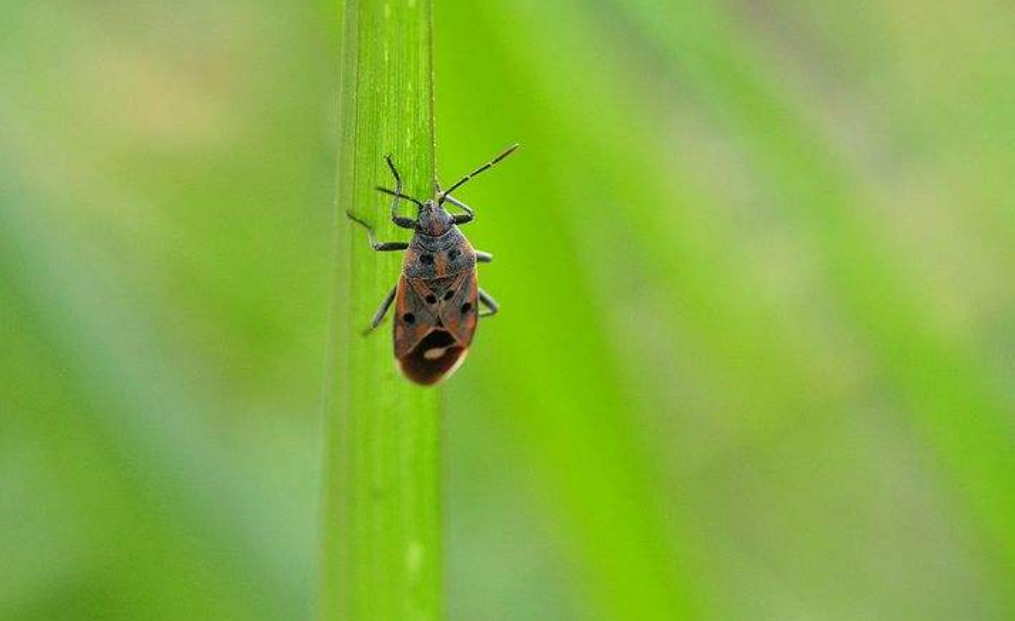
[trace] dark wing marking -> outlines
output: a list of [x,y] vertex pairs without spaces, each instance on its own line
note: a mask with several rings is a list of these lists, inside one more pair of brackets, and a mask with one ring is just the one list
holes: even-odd
[[453,373],[464,360],[469,349],[460,345],[453,335],[443,329],[434,329],[404,356],[398,359],[403,372],[410,380],[423,385],[432,385]]
[[[478,290],[476,273],[473,269],[468,272],[458,275],[451,289],[447,290],[441,297],[439,316],[442,324],[457,340],[464,347],[468,347],[471,343],[477,325],[478,313]],[[444,300],[449,291],[453,292],[450,299]]]
[[413,285],[413,282],[402,275],[398,283],[395,301],[395,312],[393,324],[394,336],[394,351],[396,358],[401,358],[408,354],[437,324],[436,310],[428,307],[424,298]]

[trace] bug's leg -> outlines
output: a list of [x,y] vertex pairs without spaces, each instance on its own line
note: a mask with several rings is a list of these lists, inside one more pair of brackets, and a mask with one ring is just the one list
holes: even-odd
[[393,157],[389,154],[385,158],[395,180],[396,184],[394,192],[389,191],[382,188],[378,189],[392,195],[391,212],[391,221],[401,228],[415,229],[415,220],[402,216],[398,215],[398,206],[400,198],[407,198],[422,208],[422,204],[418,200],[402,195],[402,180],[393,162]]
[[376,251],[399,251],[407,249],[410,243],[406,242],[378,242],[372,227],[364,221],[359,219],[350,212],[347,212],[347,217],[362,226],[367,230],[369,242],[372,248]]
[[394,287],[387,295],[373,317],[369,327],[362,332],[366,335],[379,326],[382,322],[393,301],[396,294],[397,287]]
[[479,302],[488,309],[486,312],[480,312],[479,317],[488,317],[496,314],[499,309],[499,304],[487,293],[481,287],[479,290]]
[[481,251],[475,251],[476,259],[477,263],[491,263],[493,260],[493,254]]
[[474,211],[469,206],[449,195],[444,196],[447,201],[465,211],[465,214],[456,214],[454,217],[454,223],[457,225],[469,223],[474,219]]

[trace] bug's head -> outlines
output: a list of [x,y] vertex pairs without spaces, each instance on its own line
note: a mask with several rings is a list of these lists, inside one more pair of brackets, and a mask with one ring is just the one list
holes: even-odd
[[[395,224],[403,228],[412,228],[418,233],[430,236],[439,236],[444,234],[457,224],[463,224],[472,220],[473,212],[465,205],[450,196],[451,192],[459,188],[477,175],[490,168],[511,154],[519,146],[515,144],[490,161],[467,175],[442,192],[439,185],[435,181],[435,196],[425,202],[402,193],[402,181],[390,154],[385,159],[396,183],[395,190],[377,186],[377,190],[394,197],[392,205],[392,219]],[[415,220],[398,215],[398,202],[401,198],[410,201],[418,207],[418,214]],[[446,200],[464,210],[466,214],[455,217],[443,207]]]
[[416,231],[423,234],[431,236],[438,236],[442,235],[448,231],[454,223],[454,217],[436,200],[432,199],[427,201],[419,208],[416,223]]

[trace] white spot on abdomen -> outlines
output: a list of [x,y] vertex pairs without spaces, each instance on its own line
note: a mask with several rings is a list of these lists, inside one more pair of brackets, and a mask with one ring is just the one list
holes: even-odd
[[443,347],[441,348],[431,348],[424,352],[424,358],[428,360],[435,360],[441,358],[445,353],[448,347]]

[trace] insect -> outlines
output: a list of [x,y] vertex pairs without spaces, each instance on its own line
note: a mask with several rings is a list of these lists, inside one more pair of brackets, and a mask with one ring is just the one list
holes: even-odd
[[[435,182],[435,196],[423,202],[402,193],[402,180],[390,155],[385,158],[395,181],[395,190],[379,187],[375,189],[392,196],[391,219],[396,226],[414,231],[410,242],[378,242],[370,225],[347,212],[349,218],[366,228],[369,241],[375,252],[406,251],[400,279],[384,300],[372,319],[368,333],[380,325],[393,302],[395,307],[394,326],[394,353],[404,375],[417,384],[432,385],[451,375],[464,361],[480,318],[494,315],[499,309],[498,303],[477,284],[476,263],[491,263],[492,254],[475,250],[458,227],[474,220],[474,211],[464,203],[452,197],[451,193],[508,156],[517,148],[516,143],[492,160],[468,174],[444,191]],[[401,199],[411,201],[417,208],[416,219],[398,214]],[[463,213],[450,214],[445,207],[445,202],[458,207]],[[487,309],[480,313],[479,304]]]

